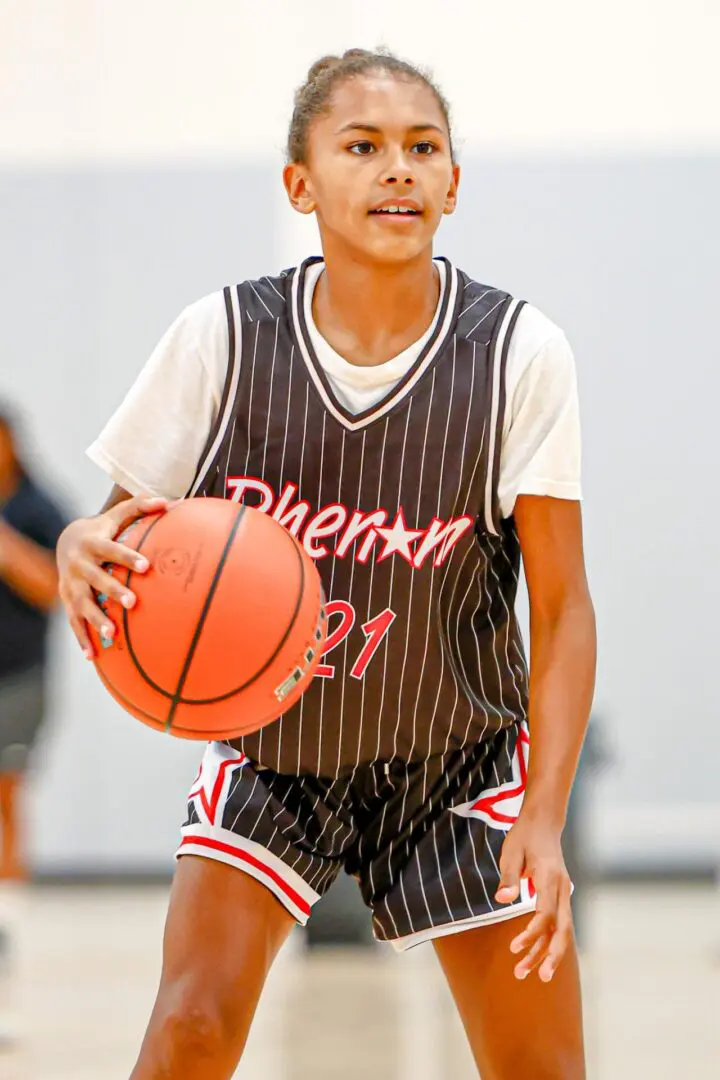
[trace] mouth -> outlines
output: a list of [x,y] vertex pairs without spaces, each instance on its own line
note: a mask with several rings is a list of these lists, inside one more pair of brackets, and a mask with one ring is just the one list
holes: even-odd
[[388,203],[388,204],[378,207],[369,211],[369,216],[373,216],[377,218],[396,221],[406,221],[419,218],[423,216],[422,211],[419,207],[397,203],[396,204]]

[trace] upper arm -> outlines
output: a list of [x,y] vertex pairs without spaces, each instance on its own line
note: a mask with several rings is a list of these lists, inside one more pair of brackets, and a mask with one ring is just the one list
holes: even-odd
[[506,374],[507,403],[503,425],[498,496],[502,517],[510,517],[518,495],[538,495],[573,500],[581,499],[581,444],[580,419],[575,362],[569,343],[561,330],[536,309],[528,306],[522,310],[512,339]]
[[552,619],[569,604],[589,602],[589,595],[584,556],[581,507],[580,502],[543,496],[522,495],[517,498],[515,509],[515,521],[521,548],[532,614]]
[[117,486],[133,495],[143,493],[171,498],[183,497],[191,484],[209,433],[217,416],[227,364],[227,322],[222,294],[214,294],[187,309],[162,338],[123,401],[87,452],[89,457],[107,473]]
[[120,486],[115,484],[101,509],[100,513],[104,513],[124,501],[128,500],[132,497],[131,493]]

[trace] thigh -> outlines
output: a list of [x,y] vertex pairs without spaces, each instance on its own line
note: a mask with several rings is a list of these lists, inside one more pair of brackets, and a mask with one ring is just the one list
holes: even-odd
[[568,951],[550,983],[542,983],[535,972],[522,981],[516,979],[513,972],[517,959],[508,949],[512,940],[523,928],[529,917],[520,917],[435,939],[434,946],[465,1028],[482,1080],[516,1080],[521,1077],[536,1080],[584,1080],[585,1074],[580,981],[575,946]]
[[296,921],[268,889],[253,878],[219,862],[187,855],[179,860],[172,889],[164,937],[162,974],[155,1006],[132,1080],[151,1080],[158,1076],[179,1077],[192,1065],[197,1080],[224,1080],[233,1074],[245,1044],[252,1020],[269,968]]

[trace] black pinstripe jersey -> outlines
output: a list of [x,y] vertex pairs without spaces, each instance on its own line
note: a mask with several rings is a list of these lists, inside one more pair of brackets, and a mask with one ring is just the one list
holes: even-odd
[[328,601],[329,637],[320,669],[300,702],[274,724],[233,744],[276,772],[334,777],[351,771],[359,763],[397,759],[415,761],[477,743],[527,716],[527,669],[520,632],[513,612],[521,557],[513,520],[501,520],[497,495],[505,397],[504,374],[510,341],[521,304],[504,292],[478,284],[447,262],[439,313],[432,335],[409,371],[387,396],[366,412],[352,414],[338,401],[314,353],[304,314],[304,280],[309,260],[296,269],[224,290],[229,331],[228,371],[217,422],[209,437],[190,495],[237,499],[270,513],[300,539],[319,569]]

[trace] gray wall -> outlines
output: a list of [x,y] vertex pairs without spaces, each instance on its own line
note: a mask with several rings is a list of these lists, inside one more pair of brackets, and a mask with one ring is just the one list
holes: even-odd
[[[106,498],[110,483],[83,453],[129,386],[161,334],[186,303],[268,265],[262,253],[274,245],[272,178],[266,168],[249,166],[238,172],[188,170],[0,173],[0,228],[3,289],[0,298],[0,392],[21,401],[27,410],[39,464],[50,484],[79,514],[95,512]],[[55,677],[50,736],[40,757],[32,802],[36,863],[40,869],[161,868],[169,864],[184,811],[184,795],[197,769],[199,746],[159,737],[133,721],[109,699],[61,622],[56,626]]]
[[[438,248],[474,274],[532,300],[566,329],[578,356],[584,420],[587,555],[602,640],[597,707],[617,760],[597,786],[597,840],[606,863],[708,858],[720,843],[717,759],[720,749],[713,635],[720,589],[711,563],[716,510],[712,499],[720,455],[714,429],[716,395],[720,389],[716,335],[712,332],[720,226],[713,199],[720,188],[720,158],[465,161],[460,213],[444,225]],[[109,485],[82,454],[163,331],[184,304],[232,280],[270,271],[279,229],[276,166],[221,171],[184,169],[0,174],[0,225],[3,290],[0,298],[0,391],[23,402],[31,418],[33,440],[48,481],[80,513],[97,509]],[[60,624],[55,651],[56,682],[51,733],[40,756],[33,794],[34,844],[39,867],[160,869],[168,863],[183,811],[183,794],[197,767],[198,747],[166,740],[129,719],[108,699]]]
[[720,349],[717,330],[720,158],[660,158],[539,161],[519,158],[502,165],[467,162],[463,181],[465,201],[476,206],[453,222],[445,237],[456,259],[539,305],[566,330],[577,355],[584,429],[584,475],[587,560],[598,617],[600,649],[597,706],[617,761],[597,787],[598,837],[607,857],[655,861],[669,849],[674,859],[702,857],[714,851],[720,865],[720,787],[717,776],[720,747],[720,705],[717,686],[717,619],[720,608],[720,582],[714,566],[720,515],[715,498],[720,455],[717,421]]

